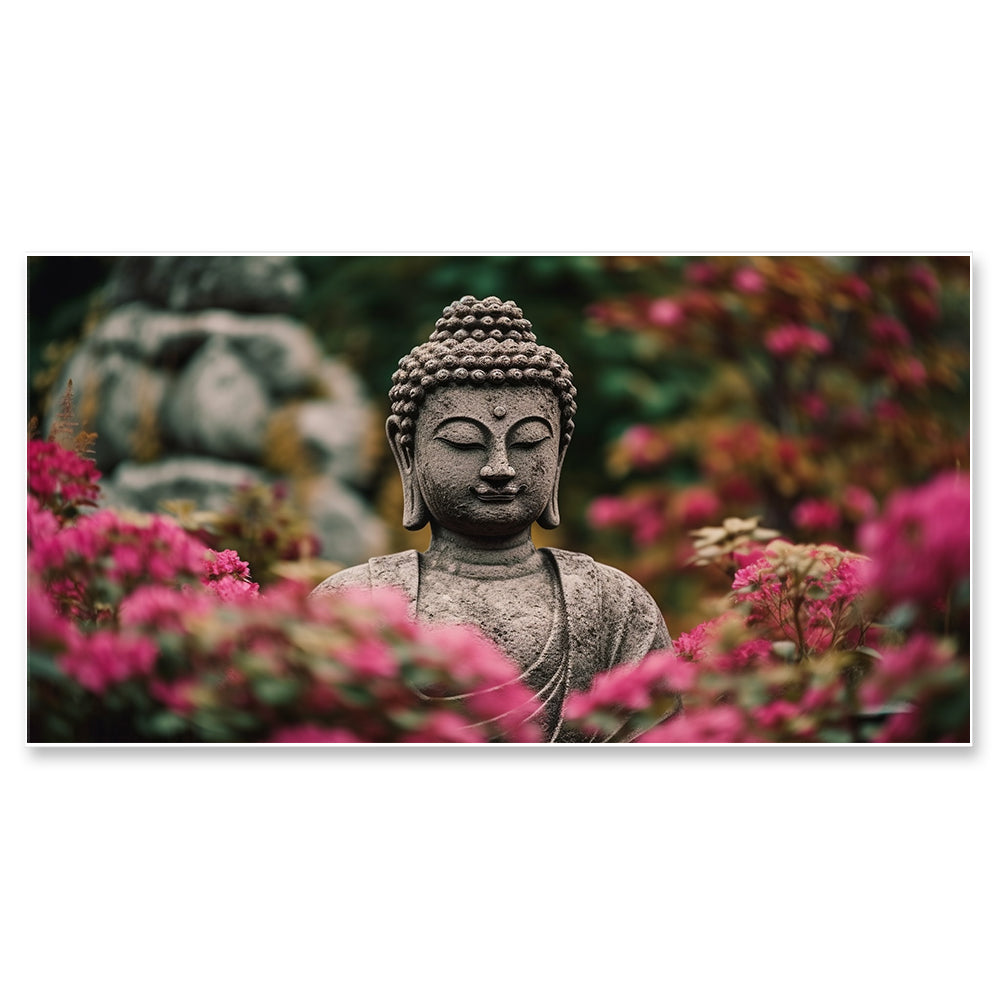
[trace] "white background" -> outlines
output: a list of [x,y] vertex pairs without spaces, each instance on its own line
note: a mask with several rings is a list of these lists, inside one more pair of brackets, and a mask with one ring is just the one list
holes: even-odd
[[[561,4],[540,2],[335,5],[183,2],[155,6],[103,2],[28,4],[5,18],[3,292],[6,339],[4,438],[7,668],[3,690],[3,983],[10,998],[336,998],[733,997],[995,997],[997,782],[991,615],[996,502],[988,453],[996,356],[990,317],[997,265],[993,40],[976,3],[867,3]],[[975,748],[573,748],[48,750],[24,746],[24,297],[27,254],[258,252],[905,253],[974,252],[975,470]]]

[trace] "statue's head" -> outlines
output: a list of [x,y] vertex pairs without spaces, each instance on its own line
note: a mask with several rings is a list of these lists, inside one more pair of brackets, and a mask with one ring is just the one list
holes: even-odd
[[557,495],[560,470],[574,427],[576,390],[568,367],[554,350],[539,344],[520,308],[513,301],[466,296],[446,307],[429,339],[401,359],[389,394],[392,412],[385,429],[403,481],[404,526],[415,531],[430,520],[468,534],[499,535],[537,523],[552,529],[559,524]]

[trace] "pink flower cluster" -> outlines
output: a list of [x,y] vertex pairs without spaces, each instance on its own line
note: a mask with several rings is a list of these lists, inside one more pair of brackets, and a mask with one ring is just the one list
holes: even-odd
[[664,716],[675,712],[679,706],[679,695],[693,686],[698,672],[693,664],[670,651],[660,650],[649,654],[637,663],[619,665],[612,670],[597,675],[588,691],[573,692],[566,698],[564,713],[566,720],[590,736],[603,735],[607,737],[628,726],[627,721],[651,713],[644,728],[656,723]]
[[673,450],[671,443],[666,436],[652,427],[644,424],[636,424],[627,429],[619,440],[618,447],[631,467],[640,470],[650,470],[664,463],[670,456]]
[[866,561],[863,557],[830,546],[796,547],[790,559],[788,543],[776,542],[767,546],[756,560],[736,573],[733,581],[734,601],[748,606],[747,624],[764,628],[772,639],[794,643],[800,658],[855,643],[864,624],[859,618],[859,602],[864,590]]
[[925,485],[894,494],[888,501],[882,516],[862,525],[858,532],[861,548],[872,560],[864,582],[892,605],[911,603],[925,609],[939,609],[952,589],[969,580],[971,535],[970,530],[971,495],[968,473],[944,472]]
[[614,497],[599,497],[593,501],[588,509],[588,519],[595,528],[621,527],[629,529],[636,545],[647,545],[662,536],[667,527],[667,519],[663,507],[665,497],[652,493],[624,498]]
[[831,501],[824,499],[808,498],[801,501],[793,508],[791,516],[796,527],[809,532],[832,532],[839,528],[841,521],[840,509]]
[[691,744],[714,743],[735,743],[747,741],[747,720],[743,712],[737,707],[723,704],[683,712],[664,723],[649,730],[638,737],[636,742],[649,743],[678,743]]
[[648,316],[649,322],[656,326],[667,329],[674,327],[681,323],[684,318],[684,310],[678,302],[669,298],[662,298],[651,301],[648,308]]
[[910,333],[900,321],[891,315],[878,315],[871,318],[867,324],[875,342],[884,346],[907,348],[911,343]]
[[237,552],[227,549],[220,552],[208,550],[205,556],[205,572],[201,578],[201,582],[212,590],[223,600],[232,601],[247,595],[254,596],[259,593],[259,585],[250,580],[250,571],[248,563],[240,558]]
[[767,333],[764,340],[765,346],[774,357],[784,358],[795,355],[808,356],[828,354],[833,346],[825,333],[807,326],[788,324],[774,329]]
[[27,456],[28,470],[28,491],[41,504],[59,515],[80,506],[93,506],[99,495],[98,481],[101,476],[94,463],[53,442],[35,439],[28,442]]
[[29,498],[29,572],[44,580],[49,591],[64,610],[86,621],[97,617],[99,607],[114,604],[126,593],[143,584],[194,581],[200,578],[204,565],[205,547],[189,535],[172,520],[157,516],[129,518],[111,510],[100,510],[53,530],[53,522],[45,518],[33,498]]

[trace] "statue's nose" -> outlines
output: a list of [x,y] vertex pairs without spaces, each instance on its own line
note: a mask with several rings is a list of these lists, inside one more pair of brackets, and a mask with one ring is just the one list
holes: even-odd
[[480,477],[492,483],[507,481],[516,476],[516,470],[509,465],[505,451],[501,445],[492,450],[488,458],[488,463],[481,468]]
[[516,470],[504,462],[483,466],[480,472],[480,477],[490,482],[505,481],[513,478],[516,474]]

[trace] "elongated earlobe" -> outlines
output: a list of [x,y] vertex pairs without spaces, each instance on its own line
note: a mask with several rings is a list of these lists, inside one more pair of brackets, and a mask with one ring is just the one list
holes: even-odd
[[388,418],[386,425],[386,432],[392,454],[397,464],[402,482],[403,500],[403,526],[409,530],[418,530],[428,523],[429,513],[417,480],[414,464],[414,444],[411,436],[402,434],[400,419],[393,415]]
[[555,473],[550,497],[545,507],[537,520],[539,525],[543,528],[552,530],[560,525],[560,516],[558,504],[558,494],[561,471],[566,448],[564,446],[561,450]]

